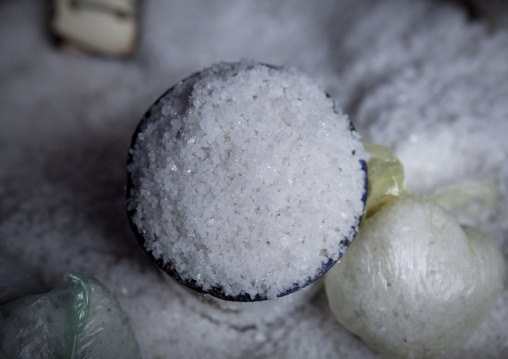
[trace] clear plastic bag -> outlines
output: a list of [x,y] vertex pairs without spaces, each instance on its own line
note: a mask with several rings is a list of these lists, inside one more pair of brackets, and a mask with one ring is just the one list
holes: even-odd
[[76,344],[76,358],[80,359],[111,358],[134,359],[140,359],[141,356],[137,340],[125,314],[122,309],[120,304],[108,288],[95,279],[89,278],[90,286],[92,291],[89,318],[83,330],[78,336]]
[[139,348],[133,331],[118,301],[108,289],[98,281],[83,274],[75,274],[68,277],[66,282],[46,294],[26,296],[8,303],[0,307],[0,357],[5,358],[42,358],[83,359],[120,357],[130,359],[141,358]]
[[75,358],[75,345],[78,334],[82,332],[88,319],[90,302],[90,294],[91,290],[85,275],[70,275],[65,283],[45,294],[27,296],[13,301],[0,307],[0,353],[8,358]]
[[332,312],[343,326],[360,337],[372,348],[387,358],[432,358],[451,353],[462,347],[492,309],[502,290],[504,274],[504,259],[493,240],[475,229],[461,225],[455,214],[475,215],[493,207],[496,192],[492,186],[478,183],[466,183],[443,188],[430,197],[407,194],[404,188],[404,175],[402,165],[390,150],[381,146],[367,145],[366,149],[371,153],[371,160],[367,163],[369,185],[365,215],[355,239],[341,261],[326,274],[325,287]]

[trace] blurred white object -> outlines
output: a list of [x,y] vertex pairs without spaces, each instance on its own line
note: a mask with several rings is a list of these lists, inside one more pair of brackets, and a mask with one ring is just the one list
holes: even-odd
[[134,49],[138,32],[137,16],[138,12],[138,0],[54,0],[54,14],[51,26],[56,36],[62,40],[62,47],[66,48],[77,49],[109,56],[122,56],[129,55]]

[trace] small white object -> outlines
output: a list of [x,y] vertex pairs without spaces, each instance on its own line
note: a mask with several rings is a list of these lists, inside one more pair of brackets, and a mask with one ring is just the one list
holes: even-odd
[[52,22],[52,30],[63,42],[64,47],[82,50],[110,56],[122,56],[129,55],[133,50],[137,39],[138,31],[137,16],[138,0],[54,0],[54,16]]

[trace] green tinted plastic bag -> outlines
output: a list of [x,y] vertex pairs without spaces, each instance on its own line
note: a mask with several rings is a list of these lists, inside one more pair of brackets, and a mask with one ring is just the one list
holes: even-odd
[[90,285],[92,293],[91,298],[89,318],[82,332],[78,335],[76,345],[76,358],[80,359],[111,358],[134,359],[141,359],[141,356],[137,340],[130,324],[118,301],[105,285],[92,278],[89,278]]
[[141,358],[139,348],[133,331],[118,301],[110,291],[98,281],[83,274],[76,274],[68,277],[66,282],[46,294],[27,296],[13,301],[0,307],[0,358],[51,358],[74,359],[111,358],[116,357],[130,359]]
[[383,146],[369,143],[364,144],[366,150],[371,156],[367,164],[368,174],[368,185],[366,206],[364,218],[368,218],[377,212],[387,202],[398,197],[406,192],[404,186],[404,170],[402,164],[391,150]]
[[0,351],[2,357],[13,358],[75,358],[75,345],[78,334],[82,332],[88,319],[90,303],[90,296],[91,290],[86,276],[79,274],[69,276],[66,282],[49,292],[41,295],[32,295],[20,298],[0,307]]

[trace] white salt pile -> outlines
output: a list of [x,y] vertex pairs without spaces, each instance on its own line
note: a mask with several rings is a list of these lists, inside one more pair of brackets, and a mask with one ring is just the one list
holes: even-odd
[[318,277],[344,253],[357,230],[364,206],[365,184],[364,163],[366,156],[358,135],[345,115],[336,113],[333,102],[315,82],[295,69],[281,69],[246,61],[236,63],[219,63],[181,82],[162,97],[148,112],[135,135],[130,153],[128,206],[135,229],[141,235],[144,247],[162,267],[178,274],[180,280],[208,291],[219,287],[226,296],[244,295],[273,298],[302,287]]

